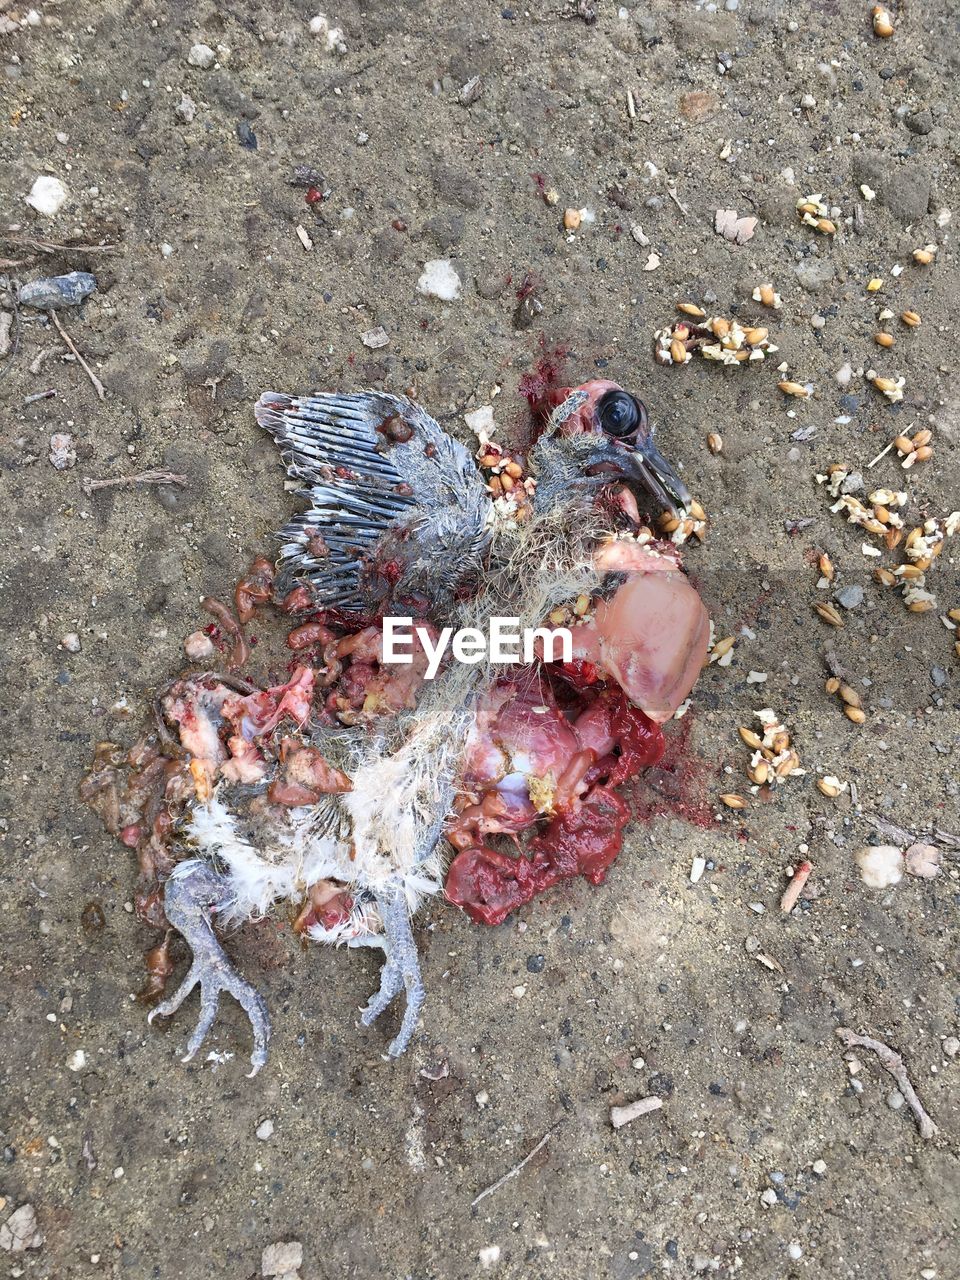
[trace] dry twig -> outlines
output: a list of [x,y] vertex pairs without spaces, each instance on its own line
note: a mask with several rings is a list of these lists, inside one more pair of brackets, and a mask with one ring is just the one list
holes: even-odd
[[479,1193],[471,1203],[471,1207],[475,1207],[485,1198],[500,1189],[505,1183],[518,1175],[522,1170],[545,1145],[558,1127],[555,1125],[547,1131],[533,1149],[517,1164],[505,1173],[502,1177]]
[[105,401],[105,390],[102,383],[93,371],[62,326],[54,310],[49,310],[47,314],[55,326],[64,342],[87,374],[95,390],[98,397],[101,401]]
[[0,231],[0,242],[46,254],[58,253],[62,254],[79,253],[85,254],[98,253],[111,253],[117,251],[117,246],[110,244],[101,245],[81,244],[68,244]]
[[922,1105],[909,1079],[903,1060],[899,1054],[886,1044],[870,1037],[859,1035],[846,1027],[838,1027],[835,1033],[846,1048],[863,1047],[876,1053],[883,1068],[890,1073],[917,1121],[920,1134],[923,1139],[931,1139],[938,1133],[937,1127]]
[[186,486],[188,479],[186,475],[173,473],[160,470],[150,470],[131,476],[124,476],[95,479],[84,477],[81,482],[81,486],[88,497],[93,491],[113,487],[133,487],[139,485],[161,485],[170,484]]
[[960,836],[940,829],[934,828],[925,833],[914,834],[897,825],[877,816],[870,816],[868,820],[875,829],[894,843],[908,846],[922,839],[935,844],[949,852],[960,852]]

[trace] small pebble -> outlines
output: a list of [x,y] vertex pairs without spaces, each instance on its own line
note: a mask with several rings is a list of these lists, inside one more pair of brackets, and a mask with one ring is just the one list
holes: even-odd
[[826,1174],[827,1168],[826,1162],[822,1159],[819,1159],[813,1163],[812,1168],[813,1173],[818,1176],[822,1176]]
[[86,1054],[82,1049],[78,1049],[67,1058],[66,1063],[68,1070],[74,1072],[78,1072],[82,1070],[86,1064]]
[[903,878],[904,860],[900,850],[892,846],[868,846],[855,851],[854,858],[859,867],[862,880],[869,888],[885,888],[896,884]]
[[776,1205],[778,1200],[776,1192],[771,1188],[766,1188],[760,1196],[761,1203],[766,1207],[772,1207]]
[[434,259],[426,262],[417,283],[417,290],[425,296],[437,298],[444,301],[453,301],[460,297],[461,281],[450,259]]
[[178,120],[185,124],[190,124],[194,120],[197,110],[196,105],[191,97],[185,93],[181,93],[180,99],[174,110],[176,116]]
[[29,195],[25,197],[25,202],[42,215],[51,217],[58,213],[69,198],[69,192],[63,182],[56,178],[48,175],[42,175],[35,180]]
[[864,597],[864,588],[858,584],[853,584],[842,589],[837,593],[836,598],[837,602],[845,609],[850,610],[857,608],[863,603]]
[[19,289],[17,297],[20,305],[44,310],[78,306],[96,289],[97,281],[91,273],[74,271],[65,275],[41,278],[26,283]]
[[216,57],[214,50],[209,46],[203,43],[196,43],[191,48],[187,56],[187,62],[192,66],[201,69],[208,69],[214,64]]
[[303,1252],[302,1243],[298,1241],[275,1242],[262,1250],[261,1267],[262,1277],[286,1276],[296,1272],[302,1267],[303,1259]]
[[50,436],[49,447],[49,460],[55,469],[62,471],[73,468],[76,464],[77,457],[74,445],[74,437],[68,433],[55,433]]
[[384,347],[389,344],[389,336],[383,326],[377,326],[368,330],[361,334],[361,340],[364,345],[371,349],[376,349]]
[[942,1044],[942,1048],[945,1055],[951,1058],[955,1058],[960,1051],[960,1039],[954,1036],[950,1036],[945,1039]]
[[894,1089],[889,1092],[886,1100],[889,1108],[895,1111],[903,1107],[905,1100],[904,1095],[898,1089]]
[[255,1131],[256,1137],[262,1141],[266,1141],[270,1139],[274,1132],[274,1122],[268,1118],[261,1122],[257,1127]]
[[72,632],[64,634],[60,642],[62,648],[72,653],[78,653],[81,649],[81,643],[80,638],[77,633]]
[[501,1250],[499,1245],[491,1245],[480,1249],[478,1253],[478,1260],[481,1266],[484,1270],[488,1270],[495,1266],[499,1260],[501,1255]]

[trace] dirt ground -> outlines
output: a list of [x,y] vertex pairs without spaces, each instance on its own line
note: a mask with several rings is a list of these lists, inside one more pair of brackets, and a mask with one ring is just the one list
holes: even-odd
[[[935,456],[908,472],[888,453],[864,484],[908,488],[907,526],[959,506],[956,313],[957,8],[914,0],[895,11],[895,36],[876,38],[867,2],[821,0],[599,4],[595,23],[559,6],[343,0],[330,14],[346,52],[327,51],[306,3],[94,3],[0,4],[2,224],[35,239],[116,245],[116,253],[40,252],[10,238],[0,248],[18,282],[74,268],[96,272],[97,292],[59,318],[106,389],[103,402],[42,313],[22,310],[21,342],[2,365],[4,745],[2,791],[3,1214],[32,1203],[44,1243],[1,1259],[9,1276],[257,1277],[265,1245],[302,1241],[302,1277],[611,1276],[734,1274],[765,1279],[958,1277],[958,1135],[957,858],[947,855],[939,878],[867,888],[852,859],[877,813],[908,829],[959,829],[960,663],[939,614],[960,606],[956,541],[927,576],[938,607],[909,613],[899,591],[874,582],[868,535],[843,520],[813,475],[838,459],[861,471],[900,430],[932,428]],[[407,388],[465,440],[464,412],[492,402],[502,434],[523,429],[519,379],[559,347],[573,382],[604,372],[641,394],[712,524],[686,558],[721,634],[738,637],[731,666],[708,668],[696,690],[677,764],[637,787],[638,821],[605,886],[558,889],[491,931],[437,901],[418,919],[428,1001],[413,1049],[396,1064],[380,1058],[396,1019],[363,1031],[355,1016],[378,980],[373,955],[300,947],[281,918],[241,929],[227,946],[269,1003],[276,1029],[268,1068],[248,1081],[249,1028],[236,1006],[225,1007],[206,1047],[228,1060],[178,1063],[197,1006],[151,1028],[133,997],[153,934],[131,914],[134,862],[75,797],[96,740],[134,738],[149,692],[177,669],[203,593],[224,593],[293,506],[272,443],[253,423],[260,390]],[[682,300],[770,327],[777,358],[734,368],[655,365],[651,338]],[[806,771],[742,813],[721,812],[720,791],[749,791],[738,727],[765,705],[784,716]],[[870,1050],[849,1067],[834,1031],[844,1024],[897,1047],[940,1134],[927,1142]],[[856,726],[823,687],[829,642],[864,698],[868,719]],[[186,488],[84,490],[81,481],[163,467],[187,476]],[[424,261],[450,257],[464,285],[450,304],[416,292]],[[63,180],[70,198],[53,218],[23,204],[40,173]],[[795,202],[813,192],[841,211],[832,237],[800,224]],[[816,869],[800,909],[782,917],[778,899],[805,850]],[[811,605],[859,584],[841,631],[822,624]],[[653,1093],[664,1106],[614,1132],[609,1107]],[[742,246],[714,234],[716,209],[761,220]],[[903,401],[891,405],[862,376],[867,369],[906,378]],[[47,456],[52,432],[73,434],[76,466],[56,471]],[[290,179],[306,164],[328,198],[311,206]],[[477,1196],[549,1134],[517,1176],[472,1208]],[[790,400],[777,389],[779,359],[814,398]],[[525,284],[544,307],[526,328],[515,314]],[[764,281],[782,294],[782,310],[763,310],[750,295]],[[834,560],[837,582],[817,588],[816,552]],[[854,786],[831,800],[814,785],[826,773]],[[566,207],[591,210],[576,233],[561,226]],[[379,324],[390,345],[370,351],[359,336]],[[80,915],[99,902],[105,927],[85,930]],[[189,65],[196,42],[214,50],[212,67]],[[930,266],[910,256],[928,242],[940,247]],[[890,351],[871,341],[880,326],[896,335]]]

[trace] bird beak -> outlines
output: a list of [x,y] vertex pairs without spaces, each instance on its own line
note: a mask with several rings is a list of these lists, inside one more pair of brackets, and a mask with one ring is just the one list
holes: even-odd
[[647,437],[624,449],[621,465],[625,476],[638,482],[654,499],[679,519],[692,501],[691,495],[672,464],[668,462],[656,447],[651,439]]
[[606,469],[612,468],[625,479],[638,485],[674,516],[681,519],[692,498],[676,470],[661,454],[650,437],[646,436],[635,441],[615,441],[608,439],[598,442],[598,450],[592,462]]

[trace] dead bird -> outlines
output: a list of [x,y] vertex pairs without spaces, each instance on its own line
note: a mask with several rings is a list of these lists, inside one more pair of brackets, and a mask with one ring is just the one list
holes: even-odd
[[[253,1075],[266,1061],[271,1024],[261,996],[232,966],[212,926],[256,919],[284,900],[296,904],[298,931],[317,941],[383,949],[380,987],[360,1016],[368,1026],[401,994],[407,1003],[389,1055],[402,1054],[414,1032],[425,997],[411,919],[425,898],[443,889],[477,921],[495,922],[560,879],[580,873],[599,884],[619,850],[629,810],[616,788],[663,751],[662,725],[686,698],[706,657],[709,624],[704,606],[680,566],[678,551],[643,525],[636,500],[653,499],[679,524],[692,502],[678,473],[659,452],[643,403],[611,381],[597,380],[549,396],[546,420],[523,469],[514,465],[495,486],[465,448],[410,399],[386,394],[261,395],[256,420],[273,436],[306,504],[281,532],[277,576],[267,561],[236,593],[240,620],[273,601],[300,619],[287,641],[299,656],[287,682],[264,689],[202,670],[173,681],[159,702],[175,759],[153,772],[178,800],[189,790],[176,835],[188,855],[171,867],[157,857],[166,920],[190,945],[193,961],[180,987],[149,1014],[168,1017],[200,986],[200,1017],[186,1047],[189,1060],[210,1030],[223,991],[237,998],[254,1027]],[[569,623],[573,649],[564,659],[507,667],[451,661],[430,681],[424,647],[414,636],[408,664],[385,663],[383,618],[415,619],[426,637],[447,626],[481,632],[504,616],[535,632],[547,621]],[[161,801],[153,830],[129,820],[121,830],[143,859],[173,825]]]

